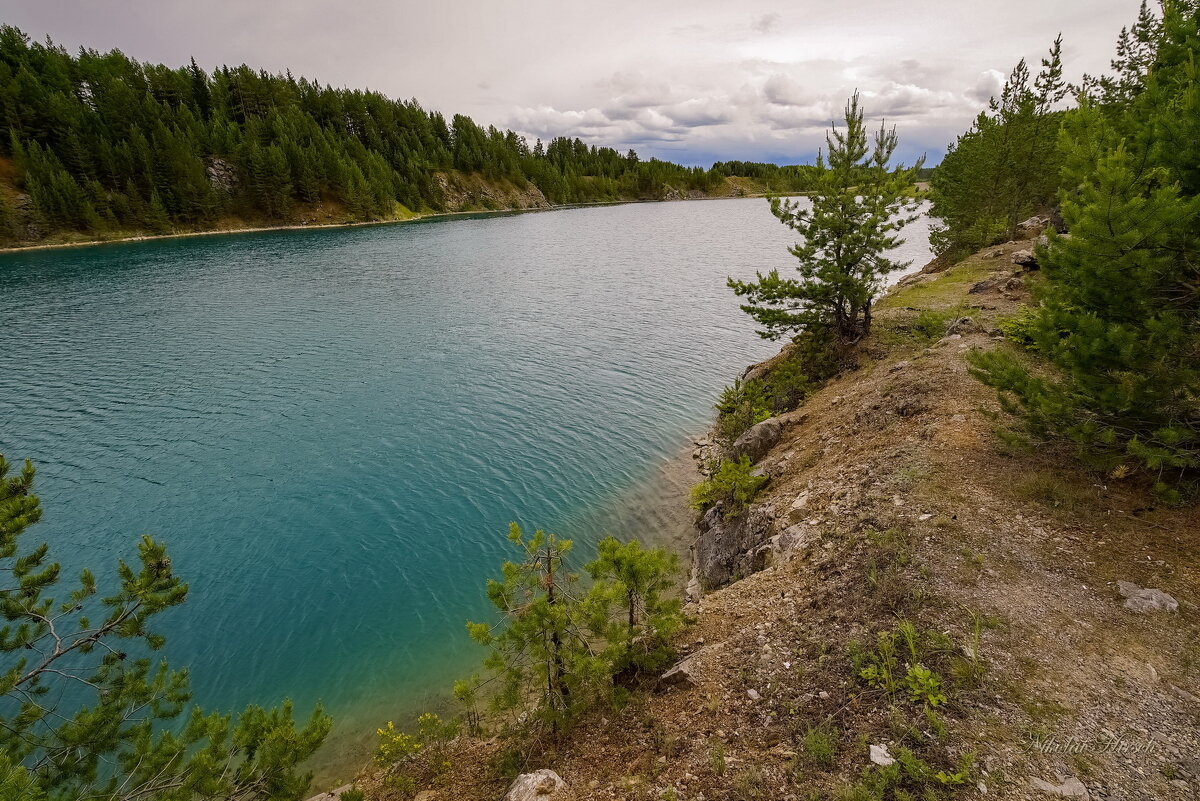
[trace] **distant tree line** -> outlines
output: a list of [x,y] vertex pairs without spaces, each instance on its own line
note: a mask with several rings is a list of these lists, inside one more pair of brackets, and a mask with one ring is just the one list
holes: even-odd
[[377,92],[333,88],[288,74],[274,75],[242,66],[206,72],[193,61],[181,69],[134,61],[117,50],[105,53],[84,49],[74,56],[50,41],[37,43],[13,26],[0,26],[0,154],[15,161],[16,173],[5,176],[17,191],[0,191],[0,238],[29,238],[29,225],[18,231],[17,220],[33,220],[35,232],[196,229],[228,216],[273,221],[289,220],[303,204],[326,203],[353,220],[386,219],[411,211],[439,211],[448,203],[438,172],[451,170],[479,174],[492,181],[532,182],[551,203],[660,198],[670,192],[710,191],[732,176],[764,176],[776,192],[802,190],[811,168],[728,162],[710,170],[691,168],[562,137],[531,145],[516,133],[478,125],[468,116],[426,111],[414,100],[393,100]]

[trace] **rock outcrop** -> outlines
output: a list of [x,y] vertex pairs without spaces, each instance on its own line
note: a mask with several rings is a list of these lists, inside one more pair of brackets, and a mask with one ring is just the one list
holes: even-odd
[[776,547],[760,550],[760,546],[768,543],[775,534],[775,521],[772,511],[766,507],[755,505],[736,517],[727,519],[723,514],[724,504],[719,504],[706,512],[697,525],[698,535],[693,546],[693,561],[696,580],[704,591],[710,591],[735,579],[758,571],[769,563],[769,553],[783,550],[785,546],[782,540],[776,542]]
[[776,416],[755,424],[745,431],[731,446],[731,456],[735,459],[739,459],[744,456],[749,458],[752,463],[756,463],[762,459],[779,440],[783,431],[783,424]]
[[537,187],[527,181],[519,183],[508,181],[485,181],[480,176],[441,172],[433,176],[443,204],[448,211],[529,209],[550,208],[551,204]]
[[239,183],[238,175],[234,166],[224,159],[219,157],[210,157],[205,163],[206,175],[209,181],[217,191],[227,195],[233,195],[237,190]]

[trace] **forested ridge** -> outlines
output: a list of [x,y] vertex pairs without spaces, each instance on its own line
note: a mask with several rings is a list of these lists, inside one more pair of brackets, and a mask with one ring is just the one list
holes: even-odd
[[710,169],[683,166],[562,137],[531,144],[513,131],[481,126],[468,117],[426,110],[415,100],[393,100],[377,92],[336,88],[290,74],[275,75],[243,65],[206,71],[193,60],[182,68],[139,62],[118,51],[81,50],[74,56],[49,40],[40,44],[12,26],[0,27],[0,240],[12,243],[74,233],[95,235],[204,229],[222,221],[235,223],[381,220],[449,210],[677,197],[698,193],[804,189],[813,168],[739,162],[717,163]]

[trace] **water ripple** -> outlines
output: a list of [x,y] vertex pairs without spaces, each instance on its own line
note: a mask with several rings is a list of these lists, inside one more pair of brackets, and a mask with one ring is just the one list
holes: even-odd
[[[646,536],[687,522],[680,500],[689,478],[671,473],[672,458],[706,424],[716,392],[743,366],[776,350],[755,337],[723,279],[792,265],[790,233],[771,217],[763,200],[608,207],[402,226],[250,234],[0,256],[0,419],[0,452],[38,462],[46,515],[35,536],[50,540],[68,570],[131,555],[142,532],[166,539],[193,592],[186,606],[171,612],[169,657],[192,666],[199,701],[229,709],[290,694],[303,706],[322,699],[339,721],[337,746],[436,692],[479,659],[464,633],[463,620],[487,614],[481,585],[507,554],[504,532],[510,518],[577,537],[585,548],[608,530]],[[917,228],[904,256],[926,260],[926,231]]]

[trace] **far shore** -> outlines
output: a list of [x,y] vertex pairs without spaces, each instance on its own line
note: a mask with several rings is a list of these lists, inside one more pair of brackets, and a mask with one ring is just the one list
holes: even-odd
[[[244,227],[133,236],[108,239],[97,239],[74,242],[22,245],[0,248],[0,253],[14,253],[32,251],[93,246],[183,238],[293,230],[312,230],[401,224],[456,217],[474,217],[632,204],[680,202],[676,200],[614,200],[551,205],[544,207],[492,209],[424,213],[401,219],[363,221],[339,223],[302,224]],[[714,196],[679,199],[686,201],[761,198],[772,196],[765,193],[756,193],[737,196]],[[797,196],[804,193],[781,193],[790,196]]]

